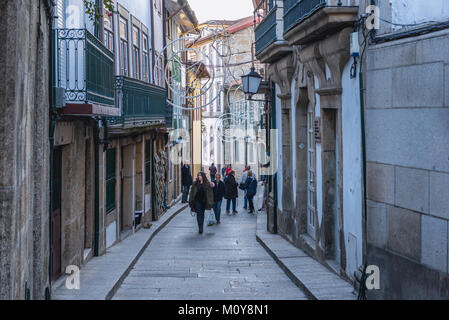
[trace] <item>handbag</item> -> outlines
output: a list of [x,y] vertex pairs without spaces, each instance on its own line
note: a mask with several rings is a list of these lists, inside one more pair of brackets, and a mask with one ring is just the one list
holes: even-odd
[[243,182],[239,184],[239,188],[242,190],[245,190],[244,186],[245,188],[245,182],[244,184]]

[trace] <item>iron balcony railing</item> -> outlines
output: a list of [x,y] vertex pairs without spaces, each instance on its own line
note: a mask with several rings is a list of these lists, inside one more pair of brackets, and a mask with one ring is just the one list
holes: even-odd
[[278,40],[277,37],[277,31],[276,33],[277,23],[276,17],[277,6],[274,6],[260,24],[256,27],[255,32],[255,41],[256,55],[258,55],[267,48],[271,44]]
[[115,82],[118,103],[122,110],[122,115],[119,117],[114,117],[109,119],[110,124],[120,124],[124,125],[128,123],[146,121],[166,121],[170,108],[167,108],[167,89],[157,86],[138,80],[123,76],[117,76]]
[[65,97],[66,102],[71,103],[94,103],[114,107],[115,103],[114,80],[114,54],[110,51],[93,35],[86,29],[57,29],[57,77],[58,87],[64,88],[66,92]]
[[358,0],[284,0],[284,33],[285,33],[292,29],[292,28],[311,16],[319,10],[324,7],[350,7],[358,5]]
[[327,0],[284,0],[284,32],[288,31],[293,27],[301,22],[313,14],[318,10],[326,6],[327,4]]

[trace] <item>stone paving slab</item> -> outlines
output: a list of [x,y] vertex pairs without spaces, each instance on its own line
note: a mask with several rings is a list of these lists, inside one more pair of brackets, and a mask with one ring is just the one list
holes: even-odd
[[266,231],[266,212],[258,213],[257,222],[257,229],[256,236],[258,241],[267,251],[295,284],[302,289],[310,299],[319,300],[354,300],[357,298],[352,285],[311,257],[306,253],[293,245],[279,235],[272,234]]
[[164,228],[152,242],[114,296],[113,300],[131,300],[135,299],[162,300],[253,300],[303,300],[307,298],[300,288],[296,286],[256,240],[256,216],[248,213],[242,209],[242,196],[238,201],[238,215],[227,215],[223,209],[222,224],[209,227],[205,227],[204,234],[200,235],[196,223],[196,218],[192,217],[188,209],[178,215]]
[[[66,276],[61,277],[53,286],[52,300],[106,300],[111,298],[129,273],[152,240],[176,215],[186,209],[187,205],[179,202],[172,207],[161,217],[159,221],[153,222],[153,226],[149,229],[143,228],[134,234],[107,250],[106,254],[99,257],[94,257],[84,266],[80,269],[80,290],[70,290],[66,288]],[[185,269],[185,273],[190,271]]]

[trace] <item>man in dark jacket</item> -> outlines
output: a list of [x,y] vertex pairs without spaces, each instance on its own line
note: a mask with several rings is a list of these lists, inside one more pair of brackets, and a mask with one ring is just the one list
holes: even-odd
[[253,175],[252,170],[248,170],[248,176],[244,187],[249,204],[249,213],[254,213],[254,204],[253,200],[257,192],[257,180]]
[[209,169],[210,173],[211,181],[215,181],[216,176],[217,172],[217,169],[215,165],[214,164],[213,162]]
[[223,181],[221,181],[221,174],[216,174],[216,180],[214,181],[215,185],[214,190],[214,211],[217,224],[220,224],[221,211],[222,203],[225,193],[225,185]]
[[226,209],[226,213],[228,214],[230,213],[230,209],[231,203],[232,202],[233,213],[236,214],[238,213],[236,209],[236,200],[238,197],[238,184],[235,179],[235,171],[231,170],[228,176],[225,181],[225,194],[224,198],[227,199]]
[[183,191],[182,199],[182,203],[187,203],[189,199],[187,199],[189,194],[190,188],[193,182],[193,179],[191,173],[190,167],[188,162],[186,162],[183,166],[181,170],[181,180]]

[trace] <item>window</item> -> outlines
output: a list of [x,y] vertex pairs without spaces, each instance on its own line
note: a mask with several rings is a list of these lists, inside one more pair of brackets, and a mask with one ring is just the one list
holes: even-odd
[[140,31],[138,27],[133,26],[133,33],[132,31],[133,39],[133,74],[134,78],[139,79],[141,79],[140,66],[141,66],[140,61],[141,61],[140,52]]
[[114,50],[114,43],[113,14],[106,9],[105,8],[104,21],[104,44],[109,50],[113,52]]
[[146,185],[149,185],[151,182],[151,159],[152,161],[151,154],[151,142],[150,140],[146,140],[145,143],[145,181]]
[[144,32],[142,35],[143,40],[143,44],[142,53],[143,51],[142,60],[142,69],[143,67],[142,73],[143,77],[142,78],[143,81],[150,82],[150,54],[149,47],[150,49],[148,34],[147,36]]
[[173,90],[172,92],[173,85],[173,81],[172,72],[170,69],[168,72],[168,81],[169,85],[168,92],[168,98],[172,103],[173,101]]
[[120,69],[121,75],[128,76],[129,76],[129,59],[128,34],[128,21],[122,17],[120,17]]
[[167,12],[166,26],[166,30],[167,38],[171,40],[172,38],[172,24],[171,26],[172,21],[171,21],[169,12]]
[[234,157],[235,162],[238,162],[239,160],[239,144],[237,139],[234,139]]
[[112,212],[116,207],[116,149],[108,149],[106,156],[106,213],[108,214]]
[[216,99],[217,110],[215,110],[219,113],[223,112],[222,111],[221,100],[221,83],[218,83],[217,86],[217,101]]

